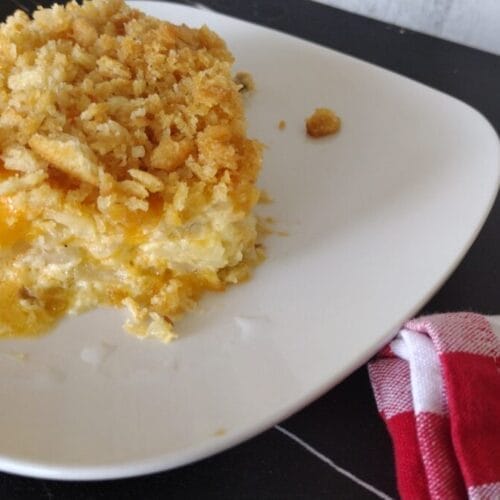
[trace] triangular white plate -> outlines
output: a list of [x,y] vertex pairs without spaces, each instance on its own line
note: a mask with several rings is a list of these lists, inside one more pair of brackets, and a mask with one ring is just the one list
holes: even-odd
[[[418,310],[456,266],[479,231],[497,192],[499,172],[499,141],[493,129],[478,112],[455,99],[393,73],[317,45],[221,15],[176,5],[150,2],[130,2],[152,15],[196,26],[205,23],[222,35],[237,58],[236,69],[252,72],[258,90],[246,100],[251,134],[268,145],[261,183],[276,201],[259,209],[277,221],[277,228],[290,234],[268,238],[268,258],[249,283],[203,300],[199,310],[179,324],[181,339],[169,345],[137,340],[121,331],[121,313],[99,311],[63,322],[54,333],[36,340],[0,341],[0,469],[35,476],[69,479],[94,479],[130,476],[175,467],[226,449],[278,422],[316,398],[357,368],[388,341],[398,324]],[[319,106],[332,107],[344,120],[340,135],[314,142],[304,135],[304,118]],[[284,132],[277,129],[281,118],[288,123]]]

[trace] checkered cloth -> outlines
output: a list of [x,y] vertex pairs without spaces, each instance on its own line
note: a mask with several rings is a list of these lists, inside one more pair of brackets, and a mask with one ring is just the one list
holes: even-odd
[[403,499],[456,499],[463,498],[500,500],[500,358],[499,340],[493,332],[489,322],[484,316],[470,313],[455,313],[430,316],[409,321],[390,344],[369,364],[369,372],[379,412],[387,425],[394,447],[399,491]]

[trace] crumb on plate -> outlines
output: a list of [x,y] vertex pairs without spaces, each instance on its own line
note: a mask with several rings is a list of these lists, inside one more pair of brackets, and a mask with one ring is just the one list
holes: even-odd
[[235,76],[234,80],[236,84],[240,87],[240,92],[244,93],[247,92],[251,92],[255,90],[255,84],[253,78],[251,74],[247,72],[238,72]]
[[270,204],[274,201],[270,194],[265,190],[263,189],[261,189],[259,194],[259,198],[258,203],[261,204]]
[[221,428],[214,431],[213,436],[216,437],[220,437],[224,436],[227,432],[225,428]]
[[340,118],[331,110],[327,108],[317,108],[311,116],[306,121],[306,127],[307,133],[310,137],[317,138],[335,134],[340,130],[341,122]]
[[278,124],[279,131],[280,129],[281,131],[285,129],[286,127],[286,121],[284,120],[280,120]]

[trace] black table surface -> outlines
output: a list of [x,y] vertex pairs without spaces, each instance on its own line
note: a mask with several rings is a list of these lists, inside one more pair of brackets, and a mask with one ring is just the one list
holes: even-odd
[[[275,428],[219,455],[179,469],[132,479],[101,482],[62,482],[37,480],[0,473],[0,497],[7,499],[44,498],[49,500],[67,498],[76,500],[119,498],[127,499],[172,498],[320,499],[324,498],[353,499],[397,497],[397,493],[391,443],[385,428],[377,413],[366,369],[362,367],[320,399]],[[500,128],[500,57],[349,13],[306,0],[204,0],[202,4],[211,9],[280,30],[343,52],[392,70],[450,94],[472,105],[489,119],[498,132]],[[500,314],[500,295],[497,288],[500,282],[500,203],[498,199],[477,239],[460,265],[422,312],[472,310],[487,314]],[[37,3],[47,5],[52,1],[16,0],[0,0],[0,17],[4,17],[21,4],[30,9]],[[302,444],[284,433],[284,429],[300,439]],[[195,5],[200,2],[182,2]]]

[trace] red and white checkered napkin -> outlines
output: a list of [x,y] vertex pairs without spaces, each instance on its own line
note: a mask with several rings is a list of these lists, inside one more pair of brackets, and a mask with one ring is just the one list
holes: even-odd
[[390,344],[369,364],[369,372],[379,412],[386,423],[394,445],[399,493],[405,499],[500,499],[500,374],[499,341],[485,316],[469,313],[454,313],[429,316],[409,321]]

